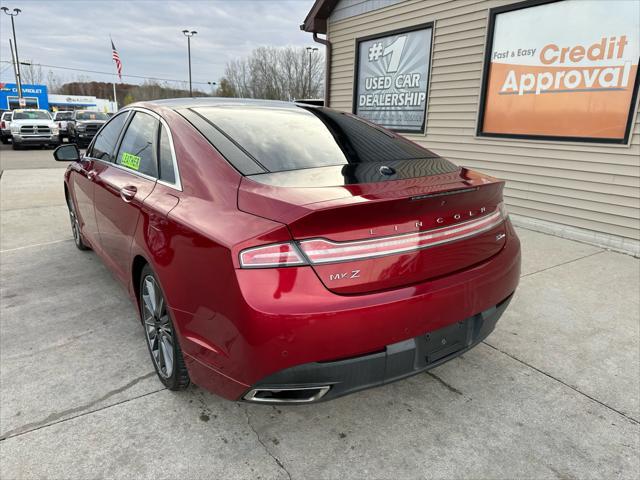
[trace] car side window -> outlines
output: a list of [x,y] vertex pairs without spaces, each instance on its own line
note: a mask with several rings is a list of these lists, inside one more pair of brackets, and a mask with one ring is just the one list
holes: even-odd
[[160,126],[159,149],[159,177],[160,179],[169,183],[175,183],[176,178],[175,175],[172,150],[168,132],[166,128],[162,125]]
[[110,162],[113,162],[116,144],[127,117],[127,111],[113,117],[101,130],[96,137],[90,152],[87,153],[87,156]]
[[157,144],[157,135],[159,123],[154,117],[140,111],[136,111],[125,133],[119,149],[116,161],[117,164],[132,170],[157,178],[158,174],[157,155],[156,156]]

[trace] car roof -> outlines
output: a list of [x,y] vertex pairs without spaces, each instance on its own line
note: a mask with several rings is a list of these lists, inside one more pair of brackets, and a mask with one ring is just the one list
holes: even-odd
[[43,111],[49,113],[48,110],[42,109],[15,109],[11,112],[15,113],[16,112],[20,112],[37,111]]
[[191,97],[187,98],[175,98],[141,102],[148,105],[156,105],[166,107],[173,109],[221,106],[241,106],[264,107],[279,108],[296,109],[300,107],[292,102],[273,100],[252,99],[240,98],[216,97]]

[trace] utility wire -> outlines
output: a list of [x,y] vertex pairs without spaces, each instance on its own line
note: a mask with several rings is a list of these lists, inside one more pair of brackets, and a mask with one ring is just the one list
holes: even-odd
[[[43,67],[88,73],[102,74],[112,76],[117,74],[113,72],[109,72],[90,70],[52,65],[45,64],[24,62],[20,62],[21,65],[30,65]],[[164,81],[183,83],[187,83],[187,80],[182,80],[172,79],[157,77],[151,77],[136,75],[127,74],[123,74],[122,77],[136,78],[141,79]],[[194,81],[193,84],[208,85],[208,82],[200,82]],[[4,63],[11,64],[11,62],[3,59],[0,63]]]

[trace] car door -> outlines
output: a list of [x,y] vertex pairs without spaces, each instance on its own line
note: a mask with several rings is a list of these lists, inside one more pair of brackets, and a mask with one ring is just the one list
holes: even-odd
[[130,251],[143,203],[155,187],[158,173],[157,152],[157,139],[159,120],[155,114],[139,110],[134,110],[120,142],[115,162],[107,165],[102,171],[98,172],[95,178],[96,187],[94,201],[97,224],[103,255],[123,283],[127,284],[130,276]]
[[129,113],[128,111],[115,116],[109,121],[95,138],[94,142],[80,162],[74,166],[74,173],[70,178],[72,194],[75,200],[76,211],[82,230],[84,238],[96,249],[100,249],[94,205],[94,181],[97,174],[106,165],[115,160],[115,151],[119,138]]

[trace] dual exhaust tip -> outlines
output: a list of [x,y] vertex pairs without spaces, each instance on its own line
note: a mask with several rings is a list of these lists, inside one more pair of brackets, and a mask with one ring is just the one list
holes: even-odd
[[327,394],[331,387],[329,386],[317,386],[313,387],[283,388],[255,388],[249,391],[243,398],[246,401],[258,403],[309,403],[317,401]]

